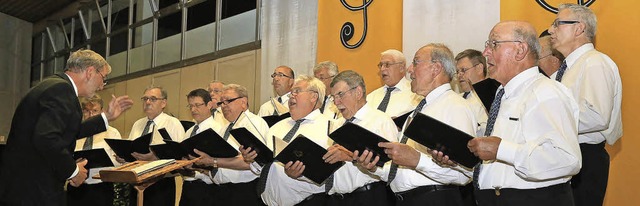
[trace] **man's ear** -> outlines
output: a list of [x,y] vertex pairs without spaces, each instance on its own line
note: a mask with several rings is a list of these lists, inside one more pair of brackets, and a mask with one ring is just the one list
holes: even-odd
[[524,42],[522,43],[520,43],[516,44],[515,57],[516,60],[519,61],[523,60],[527,55],[529,53],[529,49],[528,45]]

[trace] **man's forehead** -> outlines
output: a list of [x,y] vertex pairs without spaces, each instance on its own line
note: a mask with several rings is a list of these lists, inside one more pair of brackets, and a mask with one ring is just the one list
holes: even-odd
[[192,96],[194,97],[189,97],[188,100],[189,102],[202,103],[204,102],[202,98],[203,97],[197,96]]

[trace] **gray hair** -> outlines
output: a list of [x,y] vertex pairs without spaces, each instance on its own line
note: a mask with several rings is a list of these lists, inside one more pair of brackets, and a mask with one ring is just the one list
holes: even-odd
[[593,42],[595,38],[596,30],[597,32],[597,17],[589,7],[584,6],[576,4],[566,3],[559,5],[559,12],[565,9],[569,10],[575,15],[578,20],[586,25],[585,31],[586,35],[591,42]]
[[336,84],[341,81],[345,82],[350,88],[353,88],[359,85],[366,94],[366,87],[362,76],[356,72],[351,70],[347,70],[347,71],[340,72],[332,81],[330,85],[332,87]]
[[454,57],[452,51],[445,45],[441,43],[431,43],[423,47],[432,49],[431,50],[431,57],[432,61],[436,61],[441,63],[449,79],[453,79],[454,76],[456,72],[456,69],[454,61]]
[[161,92],[162,98],[167,99],[168,99],[168,96],[166,91],[163,87],[157,86],[152,86],[154,85],[147,87],[143,92],[143,94],[147,91],[154,89],[159,89]]
[[[322,100],[319,98],[323,98],[325,95],[325,86],[323,82],[316,78],[312,76],[305,75],[301,75],[295,79],[295,83],[297,83],[301,81],[307,82],[307,84],[308,84],[306,89],[309,90],[316,92],[318,95],[318,103]],[[320,107],[322,105],[320,104],[316,104],[316,108]]]
[[328,72],[330,76],[334,76],[337,75],[338,71],[338,67],[334,62],[328,61],[323,61],[314,66],[313,71],[314,73],[324,68],[328,69]]
[[66,71],[77,72],[75,73],[85,71],[89,67],[94,67],[97,71],[101,71],[105,68],[109,74],[111,71],[111,67],[103,57],[99,54],[91,50],[81,49],[71,53],[68,60],[67,59],[67,64]]
[[239,96],[240,97],[244,97],[248,98],[248,92],[246,87],[236,84],[228,84],[223,87],[223,91],[232,90],[236,92]]
[[513,37],[517,40],[522,41],[527,44],[531,55],[537,61],[539,59],[540,47],[539,39],[536,37],[538,36],[535,30],[533,27],[525,26],[521,24],[517,24],[514,29],[513,32]]
[[397,50],[393,49],[389,49],[381,53],[381,56],[389,55],[392,56],[394,60],[398,62],[402,62],[405,63],[404,65],[406,68],[406,59],[403,53]]

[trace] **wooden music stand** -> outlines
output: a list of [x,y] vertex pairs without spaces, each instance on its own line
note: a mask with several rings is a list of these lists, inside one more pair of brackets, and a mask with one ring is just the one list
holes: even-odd
[[144,198],[143,194],[145,189],[152,185],[165,176],[165,174],[184,167],[200,159],[200,157],[192,160],[176,160],[174,163],[138,176],[132,169],[150,162],[152,161],[135,161],[110,170],[102,170],[92,178],[100,179],[104,182],[127,183],[133,184],[137,192],[137,206],[143,206],[143,202]]

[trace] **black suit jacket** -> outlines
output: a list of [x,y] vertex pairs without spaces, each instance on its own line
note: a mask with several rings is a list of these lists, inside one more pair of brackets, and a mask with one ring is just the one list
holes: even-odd
[[79,100],[67,75],[63,74],[57,74],[33,87],[20,102],[14,114],[4,153],[0,173],[0,204],[15,205],[60,205],[64,203],[64,193],[63,188],[66,181],[76,169],[76,163],[72,156],[76,139],[98,133],[106,130],[104,121],[100,115],[82,122],[82,112]]
[[493,79],[488,78],[484,80],[476,83],[477,84],[473,84],[474,91],[478,94],[478,96],[482,102],[488,112],[495,97],[497,89],[500,85],[500,83]]

